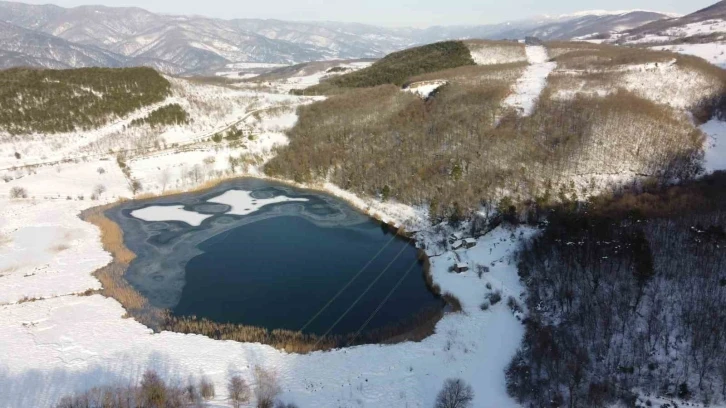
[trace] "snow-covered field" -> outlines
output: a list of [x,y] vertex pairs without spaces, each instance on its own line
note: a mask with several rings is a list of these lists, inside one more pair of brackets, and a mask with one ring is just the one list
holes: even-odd
[[[358,70],[363,69],[373,64],[374,62],[356,61],[337,64],[334,66],[344,69],[344,71],[332,72],[328,72],[328,69],[313,65],[308,69],[304,69],[296,74],[280,80],[266,83],[267,86],[272,88],[276,92],[283,94],[287,94],[292,90],[298,90],[319,84],[322,80]],[[244,86],[242,83],[240,86]]]
[[668,29],[663,32],[664,35],[677,38],[682,37],[689,37],[699,35],[708,35],[721,32],[726,32],[726,21],[719,19],[711,19],[687,24],[682,26],[674,27]]
[[69,200],[35,200],[11,201],[0,197],[0,304],[14,303],[23,299],[44,298],[80,293],[88,289],[100,289],[100,284],[90,273],[105,265],[111,260],[111,256],[102,249],[98,236],[98,230],[92,225],[81,220],[77,215],[81,210],[95,204],[87,201]]
[[[558,85],[553,91],[551,96],[556,99],[571,99],[578,95],[603,97],[616,92],[621,89],[631,92],[642,98],[658,104],[666,104],[683,112],[696,106],[704,99],[716,97],[720,91],[721,84],[719,78],[704,72],[678,64],[675,58],[671,61],[621,65],[610,67],[604,67],[595,65],[587,69],[572,69],[558,68],[552,74]],[[593,73],[608,75],[607,80],[589,80],[588,75]]]
[[704,159],[704,169],[708,174],[718,170],[726,170],[726,122],[714,119],[704,124],[700,128],[707,136]]
[[664,103],[676,108],[685,109],[694,106],[702,99],[717,92],[718,86],[715,80],[693,70],[684,69],[673,63],[666,63],[655,66],[647,64],[632,68],[622,76],[621,85],[627,90],[656,103]]
[[681,54],[690,55],[705,59],[709,62],[722,68],[726,68],[726,43],[715,42],[714,43],[694,44],[681,44],[675,45],[655,46],[650,48],[655,50],[676,52]]
[[548,75],[556,68],[556,62],[548,62],[548,56],[546,48],[542,46],[527,46],[526,51],[527,59],[530,64],[527,68],[522,76],[517,82],[510,96],[505,99],[504,105],[514,108],[520,111],[523,116],[529,116],[532,112],[542,90],[546,87]]

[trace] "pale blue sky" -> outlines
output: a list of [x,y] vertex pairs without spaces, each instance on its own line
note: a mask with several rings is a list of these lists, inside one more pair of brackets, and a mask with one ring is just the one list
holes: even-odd
[[23,2],[39,4],[52,3],[67,7],[88,4],[102,4],[112,6],[137,6],[156,12],[172,14],[193,14],[225,18],[270,18],[301,21],[318,21],[323,20],[356,22],[394,26],[411,26],[424,27],[433,25],[484,24],[501,22],[545,14],[556,15],[595,9],[618,10],[641,9],[687,14],[714,3],[716,0],[528,0],[269,0],[244,0],[240,1],[218,0],[27,0]]

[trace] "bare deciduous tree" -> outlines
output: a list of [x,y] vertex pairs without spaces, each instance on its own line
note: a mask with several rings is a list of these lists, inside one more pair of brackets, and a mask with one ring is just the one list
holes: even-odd
[[165,191],[171,179],[171,174],[169,169],[168,168],[164,168],[159,175],[159,180],[160,186],[163,193]]
[[474,397],[474,395],[472,387],[459,378],[455,379],[448,379],[445,381],[443,389],[438,394],[436,399],[435,408],[470,408]]
[[254,367],[255,387],[255,396],[257,400],[257,407],[260,408],[274,408],[273,407],[278,395],[282,392],[278,379],[275,373],[258,366]]
[[205,400],[209,400],[215,397],[215,391],[214,384],[206,376],[202,376],[200,380],[199,388],[202,396]]
[[243,403],[247,403],[250,398],[250,389],[246,382],[238,375],[233,375],[229,378],[227,386],[229,398],[232,402],[233,408],[239,408]]

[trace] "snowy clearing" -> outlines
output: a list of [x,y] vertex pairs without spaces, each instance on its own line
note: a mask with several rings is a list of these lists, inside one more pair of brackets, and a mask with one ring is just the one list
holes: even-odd
[[641,97],[657,103],[666,104],[679,109],[687,109],[697,105],[704,97],[715,95],[718,90],[718,83],[714,78],[710,78],[697,71],[683,68],[673,63],[663,63],[659,64],[646,64],[631,66],[619,81],[619,85]]
[[473,42],[467,44],[472,58],[477,65],[488,65],[503,64],[521,62],[526,62],[528,58],[524,51],[524,49],[521,45],[514,43],[511,45],[505,45],[493,43],[481,43]]
[[668,29],[663,32],[664,35],[678,38],[681,37],[689,37],[699,35],[707,35],[720,32],[726,32],[726,21],[719,19],[711,19],[687,24],[682,26],[674,27]]
[[683,44],[650,47],[655,50],[676,52],[681,54],[690,55],[702,58],[713,64],[726,69],[726,44],[720,43],[705,43],[703,44]]
[[706,141],[704,161],[704,168],[707,174],[720,170],[726,170],[726,122],[713,119],[703,125],[699,128],[708,136]]
[[28,192],[29,197],[44,198],[71,198],[76,199],[82,196],[90,199],[96,189],[103,190],[99,197],[120,197],[128,195],[125,177],[114,160],[95,160],[81,161],[31,167],[0,172],[0,176],[8,181],[0,185],[0,197],[8,197],[13,187],[25,188]]
[[440,80],[438,81],[425,81],[412,83],[408,87],[404,88],[404,91],[413,93],[426,100],[431,94],[439,88],[447,83],[447,81]]
[[81,220],[78,215],[81,210],[95,204],[88,202],[72,200],[38,200],[8,201],[0,198],[0,289],[0,304],[13,303],[24,299],[45,298],[83,292],[88,289],[100,289],[100,284],[90,273],[110,262],[111,256],[102,249],[97,230],[94,226]]
[[548,62],[548,56],[546,48],[542,46],[527,46],[526,49],[527,58],[530,64],[525,71],[521,78],[517,81],[511,94],[504,100],[504,105],[510,107],[517,109],[524,116],[528,116],[532,113],[541,92],[546,87],[548,75],[556,68],[556,62]]

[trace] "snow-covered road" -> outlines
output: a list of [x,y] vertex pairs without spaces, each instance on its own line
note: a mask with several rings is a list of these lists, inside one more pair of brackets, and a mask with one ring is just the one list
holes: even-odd
[[526,46],[526,54],[530,65],[516,83],[512,92],[504,101],[504,106],[514,108],[520,111],[522,116],[528,116],[532,113],[539,96],[547,84],[547,78],[552,71],[556,68],[556,62],[548,62],[548,55],[545,46]]

